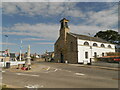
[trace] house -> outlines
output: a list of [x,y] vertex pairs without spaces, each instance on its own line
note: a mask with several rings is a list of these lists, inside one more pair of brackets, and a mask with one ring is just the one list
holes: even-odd
[[4,51],[0,51],[0,62],[6,62],[10,60],[10,56],[9,51],[8,49]]
[[46,52],[45,57],[45,61],[53,61],[54,57],[54,52]]
[[78,63],[85,63],[90,64],[92,60],[93,61],[96,58],[101,56],[105,56],[107,52],[115,52],[115,45],[108,42],[104,40],[97,37],[92,37],[84,35],[77,34],[73,33],[70,32],[70,28],[68,26],[68,22],[70,21],[65,18],[63,18],[60,22],[61,24],[59,37],[55,43],[54,46],[54,52],[55,56],[54,58],[55,62],[59,62],[63,63],[66,62],[75,64]]

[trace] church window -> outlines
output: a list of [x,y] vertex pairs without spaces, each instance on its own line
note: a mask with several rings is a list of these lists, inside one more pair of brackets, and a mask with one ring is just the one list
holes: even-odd
[[94,57],[97,58],[97,54],[98,53],[94,52]]
[[105,47],[105,45],[103,44],[101,44],[101,47]]
[[104,53],[102,53],[102,56],[104,56]]
[[89,43],[88,42],[84,42],[84,45],[89,46]]
[[92,45],[97,47],[98,46],[97,43],[92,43],[94,44]]
[[88,52],[85,52],[85,58],[88,59]]
[[65,27],[68,28],[67,22],[65,22]]
[[62,21],[61,26],[62,29],[64,25],[64,24]]
[[70,45],[70,50],[73,51],[73,42],[71,42]]
[[111,45],[108,45],[108,48],[111,48]]

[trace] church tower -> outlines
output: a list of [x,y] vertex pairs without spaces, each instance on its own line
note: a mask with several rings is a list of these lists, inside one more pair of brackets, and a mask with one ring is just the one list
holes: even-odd
[[60,37],[64,40],[66,41],[66,34],[69,33],[69,28],[67,23],[70,21],[65,18],[64,18],[60,21],[61,25],[60,32]]

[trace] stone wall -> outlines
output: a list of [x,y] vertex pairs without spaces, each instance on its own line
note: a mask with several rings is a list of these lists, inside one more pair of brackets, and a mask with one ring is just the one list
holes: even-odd
[[67,36],[67,44],[66,42],[67,46],[67,53],[66,51],[67,55],[67,61],[70,63],[74,64],[78,63],[78,55],[77,42],[77,38],[73,36],[68,33]]

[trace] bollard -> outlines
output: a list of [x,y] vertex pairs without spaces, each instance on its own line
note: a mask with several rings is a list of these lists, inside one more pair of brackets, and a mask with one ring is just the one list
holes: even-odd
[[69,61],[65,61],[66,65],[68,62]]

